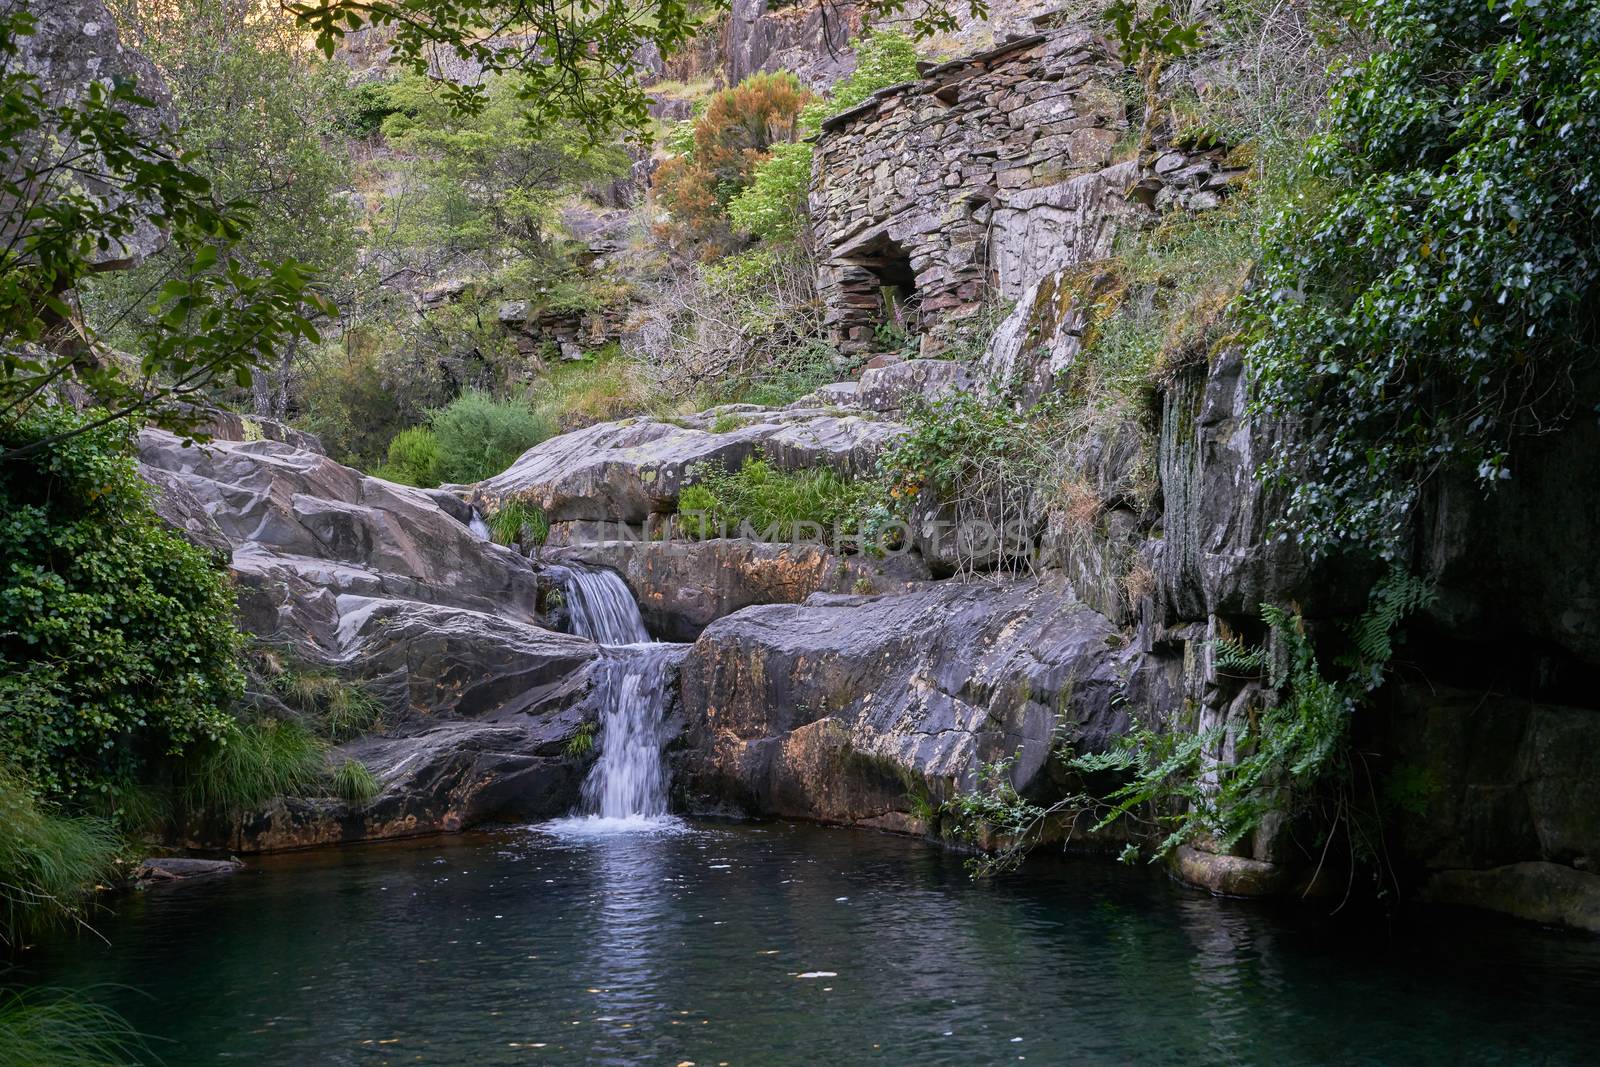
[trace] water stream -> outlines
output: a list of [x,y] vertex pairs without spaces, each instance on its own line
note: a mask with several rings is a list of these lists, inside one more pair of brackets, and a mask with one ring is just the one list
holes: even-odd
[[671,697],[669,684],[675,660],[682,656],[682,646],[652,643],[635,600],[623,580],[612,571],[575,565],[560,567],[573,631],[606,647],[596,668],[594,696],[600,707],[599,755],[582,785],[580,815],[551,824],[554,831],[576,835],[603,833],[674,830],[681,824],[667,816],[667,777],[662,758],[665,712]]

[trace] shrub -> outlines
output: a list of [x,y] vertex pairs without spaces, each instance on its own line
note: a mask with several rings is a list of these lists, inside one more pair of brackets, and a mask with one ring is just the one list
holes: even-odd
[[[67,798],[130,786],[158,760],[227,734],[233,723],[227,710],[243,692],[232,592],[224,572],[202,551],[169,530],[153,512],[150,487],[136,473],[127,430],[114,425],[91,430],[0,465],[0,675],[0,736],[9,757],[45,798]],[[88,417],[51,409],[6,432],[5,444],[22,444],[84,425]]]
[[[857,517],[871,488],[870,483],[848,479],[827,468],[788,472],[777,470],[760,458],[747,460],[736,473],[712,464],[699,464],[691,469],[692,484],[680,492],[679,507],[687,531],[698,537],[738,535],[746,523],[755,535],[790,541],[803,534],[831,538],[836,530],[843,535],[855,532]],[[812,524],[817,528],[807,532],[803,524]]]
[[773,145],[768,159],[753,169],[750,185],[735,196],[728,204],[727,213],[735,227],[766,240],[791,240],[796,237],[805,218],[806,199],[810,181],[813,155],[811,145],[803,142]]
[[563,431],[642,413],[659,406],[660,400],[642,367],[621,355],[617,345],[608,346],[580,360],[564,362],[554,367],[533,386],[532,399],[535,411]]
[[480,392],[467,392],[431,416],[431,427],[438,443],[440,476],[445,482],[458,483],[476,482],[504,471],[526,450],[555,434],[556,429],[549,417],[532,409],[526,400],[501,400]]
[[535,505],[518,499],[511,499],[502,503],[488,521],[492,539],[497,543],[504,545],[519,543],[536,545],[543,544],[549,533],[549,523],[542,509]]
[[110,878],[122,841],[109,821],[90,817],[66,815],[39,801],[18,773],[0,764],[0,945],[15,947],[42,927],[79,922],[82,903],[98,882]]
[[714,94],[694,124],[691,150],[664,161],[653,180],[659,201],[671,211],[675,221],[698,237],[715,236],[730,202],[751,183],[752,173],[774,144],[793,140],[800,111],[812,98],[791,73],[752,75],[734,87]]
[[881,89],[916,79],[917,52],[911,38],[896,31],[869,30],[855,43],[856,69],[834,86],[825,100],[814,101],[807,105],[800,118],[800,128],[809,134],[818,132],[824,119],[853,108]]
[[440,452],[438,440],[433,431],[425,427],[415,427],[400,432],[389,444],[386,464],[372,471],[375,476],[407,485],[430,488],[440,484]]
[[1310,145],[1305,185],[1327,191],[1287,205],[1270,227],[1250,313],[1259,413],[1304,420],[1306,432],[1268,457],[1264,473],[1288,491],[1287,528],[1313,554],[1348,548],[1391,557],[1410,544],[1409,524],[1423,485],[1442,467],[1475,474],[1486,489],[1508,476],[1511,442],[1522,433],[1543,431],[1569,412],[1572,373],[1593,352],[1600,273],[1600,211],[1593,193],[1600,176],[1600,23],[1592,0],[1496,0],[1480,5],[1426,0],[1379,0],[1354,8],[1363,25],[1391,46],[1345,71],[1333,91],[1323,133]]
[[364,802],[376,796],[380,790],[380,784],[372,771],[359,761],[353,758],[345,758],[333,771],[331,777],[331,787],[335,796],[347,801],[355,803]]

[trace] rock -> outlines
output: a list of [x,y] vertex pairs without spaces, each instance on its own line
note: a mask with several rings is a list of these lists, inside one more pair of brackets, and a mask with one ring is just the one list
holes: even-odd
[[[165,148],[169,131],[177,125],[169,91],[154,64],[145,56],[121,43],[116,20],[100,0],[26,0],[19,6],[37,20],[33,33],[19,38],[17,59],[20,69],[37,76],[47,102],[56,107],[81,100],[95,81],[110,86],[120,82],[133,82],[139,95],[152,103],[152,107],[127,110],[132,131],[153,148]],[[167,235],[150,218],[140,217],[132,232],[111,237],[109,247],[90,253],[97,270],[133,267],[166,245]],[[108,182],[98,178],[97,156],[79,160],[71,177],[86,194],[112,206],[129,202],[121,182]],[[38,149],[25,146],[11,153],[13,159],[30,159]],[[44,135],[70,139],[68,131],[46,127]],[[23,175],[10,172],[7,180],[21,180]],[[152,202],[148,210],[152,216],[159,206]]]
[[1425,902],[1477,908],[1497,912],[1528,921],[1600,933],[1600,876],[1553,863],[1528,861],[1487,870],[1448,870],[1435,873],[1423,886],[1419,897]]
[[1267,897],[1281,895],[1292,887],[1292,871],[1277,864],[1238,856],[1218,854],[1184,846],[1175,850],[1171,864],[1174,875],[1187,884],[1207,890],[1216,895],[1244,897]]
[[826,543],[774,544],[743,538],[718,538],[702,541],[613,540],[546,552],[541,558],[550,562],[575,561],[608,567],[623,575],[652,634],[670,641],[694,641],[710,623],[751,605],[801,602],[815,592],[899,591],[929,576],[917,557],[899,556],[876,562],[859,555],[843,556],[830,552]]
[[1126,726],[1125,714],[1112,701],[1130,654],[1109,621],[1067,597],[1060,582],[940,583],[910,592],[880,596],[814,595],[803,604],[751,607],[713,623],[700,635],[682,669],[683,702],[688,719],[684,749],[677,757],[678,780],[692,800],[729,800],[748,812],[871,825],[894,825],[910,810],[909,792],[927,792],[937,799],[972,785],[980,762],[1017,754],[1012,777],[1022,790],[1041,785],[1048,754],[1056,745],[1058,717],[1071,724],[1066,740],[1082,751],[1099,751]]
[[236,859],[225,860],[181,857],[146,857],[133,871],[133,880],[136,887],[143,888],[200,880],[235,873],[243,868],[244,864]]
[[633,419],[598,424],[547,440],[524,453],[508,470],[478,484],[475,491],[492,500],[520,497],[540,506],[552,522],[587,521],[642,523],[652,515],[672,513],[690,467],[700,463],[716,463],[734,469],[761,450],[778,468],[795,469],[827,465],[849,474],[865,474],[875,469],[877,455],[904,430],[899,425],[816,409],[775,410],[752,408],[743,412],[723,410],[681,420]]
[[859,403],[859,383],[851,381],[833,383],[824,386],[787,406],[792,409],[798,409],[835,406],[845,408],[856,407]]
[[721,54],[725,57],[725,84],[735,85],[754,73],[787,71],[795,74],[806,88],[819,92],[827,89],[855,68],[854,56],[847,47],[852,31],[859,28],[859,16],[853,4],[831,5],[805,0],[776,12],[769,12],[767,0],[734,0],[723,30]]
[[882,413],[897,413],[910,409],[920,402],[930,402],[955,393],[970,390],[973,383],[972,375],[966,365],[950,360],[914,359],[864,371],[859,382],[856,402],[861,408]]
[[527,560],[470,532],[471,508],[451,494],[411,489],[362,475],[315,452],[272,440],[225,441],[185,448],[171,434],[149,429],[140,435],[141,470],[161,489],[157,508],[167,520],[203,544],[229,554],[237,585],[239,621],[247,631],[302,663],[334,667],[342,677],[358,681],[383,704],[383,735],[350,743],[339,756],[359,759],[378,775],[382,792],[367,804],[349,804],[330,798],[284,798],[265,810],[183,829],[188,847],[253,851],[456,829],[508,811],[554,814],[575,802],[579,770],[559,750],[585,716],[599,650],[592,642],[538,626],[536,576]]

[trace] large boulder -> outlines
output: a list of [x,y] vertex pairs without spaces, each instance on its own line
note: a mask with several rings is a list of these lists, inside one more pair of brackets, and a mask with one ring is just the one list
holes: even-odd
[[691,417],[669,420],[640,418],[598,424],[547,440],[524,453],[508,470],[475,485],[476,491],[491,502],[514,497],[537,503],[552,522],[608,520],[635,523],[676,510],[676,498],[694,465],[713,462],[734,469],[759,451],[775,465],[788,470],[827,466],[855,476],[872,472],[878,455],[904,431],[899,425],[826,409],[770,409],[734,404]]
[[161,430],[140,435],[140,468],[158,490],[157,511],[185,535],[229,558],[238,589],[239,620],[247,631],[301,665],[329,668],[365,687],[384,707],[381,734],[346,745],[340,756],[359,760],[378,776],[382,792],[370,803],[352,804],[329,798],[284,798],[266,809],[185,829],[187,845],[250,851],[456,829],[500,814],[549,815],[575,802],[580,768],[559,750],[584,720],[594,718],[595,643],[538,626],[536,575],[526,559],[471,532],[469,508],[452,495],[395,485],[339,465],[287,433],[267,434],[222,421],[219,435],[249,437],[188,446]]
[[836,555],[824,543],[767,543],[747,538],[717,538],[703,541],[608,540],[547,551],[540,558],[552,562],[573,561],[608,567],[621,575],[637,601],[648,629],[662,639],[693,642],[708,624],[747,606],[776,603],[799,603],[815,592],[898,592],[929,576],[918,557],[900,556],[877,562],[861,555]]
[[688,726],[677,764],[680,784],[693,803],[731,802],[746,812],[913,829],[913,794],[939,799],[973,785],[981,763],[1015,756],[1009,774],[1021,790],[1043,788],[1051,752],[1063,742],[1083,751],[1100,750],[1127,726],[1126,716],[1114,698],[1131,660],[1123,639],[1107,620],[1069,596],[1060,582],[937,583],[911,592],[880,596],[814,595],[803,604],[752,607],[712,623],[696,642],[682,669],[682,691]]

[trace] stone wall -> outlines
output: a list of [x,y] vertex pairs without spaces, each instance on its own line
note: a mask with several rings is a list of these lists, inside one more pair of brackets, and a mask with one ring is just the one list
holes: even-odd
[[826,121],[817,142],[809,209],[822,255],[819,282],[833,339],[845,350],[860,350],[871,344],[874,327],[883,319],[883,287],[897,286],[933,333],[977,307],[991,289],[1014,298],[1044,271],[1065,262],[1108,254],[1110,226],[1098,223],[1117,214],[1103,202],[1120,199],[1134,173],[1100,177],[1129,126],[1118,80],[1121,68],[1104,40],[1085,25],[1073,25],[1016,39],[977,55],[922,69],[922,79],[882,90],[860,106]]

